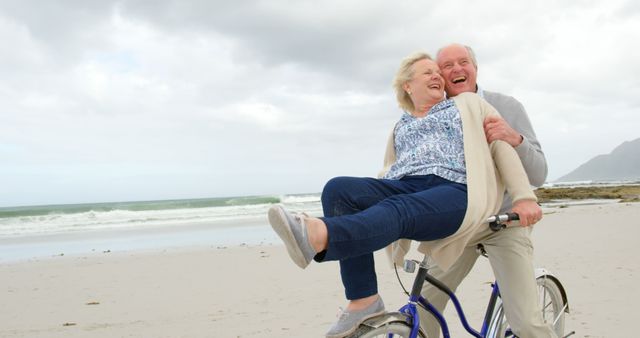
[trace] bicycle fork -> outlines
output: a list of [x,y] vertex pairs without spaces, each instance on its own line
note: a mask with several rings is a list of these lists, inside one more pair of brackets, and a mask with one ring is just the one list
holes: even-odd
[[[412,320],[410,338],[414,338],[418,335],[420,323],[419,316],[417,308],[418,302],[424,302],[424,298],[422,298],[421,293],[424,282],[427,275],[427,270],[425,266],[425,260],[420,265],[409,296],[409,302],[399,310],[399,312],[405,314]],[[415,261],[405,260],[403,269],[406,271],[415,271]]]
[[[419,325],[419,315],[417,311],[417,304],[419,303],[436,318],[440,326],[444,338],[450,338],[448,325],[443,315],[427,300],[421,296],[422,288],[426,280],[441,291],[448,295],[455,307],[463,326],[468,333],[477,338],[481,338],[485,337],[487,327],[483,327],[483,332],[478,332],[469,325],[461,305],[454,293],[444,284],[432,276],[428,274],[427,263],[427,258],[425,255],[425,259],[420,263],[417,276],[416,275],[410,296],[409,303],[400,309],[400,312],[406,314],[413,320],[412,325],[412,329],[410,337],[417,337]],[[404,270],[408,272],[414,272],[417,261],[405,260]]]

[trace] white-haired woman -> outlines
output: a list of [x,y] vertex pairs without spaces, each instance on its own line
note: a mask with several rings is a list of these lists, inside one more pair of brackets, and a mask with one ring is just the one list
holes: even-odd
[[393,259],[400,263],[408,248],[406,240],[422,241],[419,250],[432,256],[438,265],[445,270],[458,258],[470,237],[483,225],[485,219],[499,210],[505,187],[513,198],[513,212],[519,213],[522,226],[534,225],[543,215],[517,155],[512,147],[500,140],[487,145],[482,122],[487,115],[498,113],[476,94],[466,93],[451,99],[444,99],[444,82],[437,65],[427,53],[416,53],[403,60],[394,80],[394,86],[399,104],[405,112],[395,126],[387,147],[385,166],[380,178],[339,177],[331,179],[325,186],[322,195],[324,217],[316,218],[288,212],[279,204],[269,210],[269,222],[284,242],[291,259],[303,269],[312,261],[340,261],[341,276],[349,304],[329,331],[326,337],[342,337],[351,333],[364,320],[384,312],[384,305],[378,294],[373,252],[388,246]]

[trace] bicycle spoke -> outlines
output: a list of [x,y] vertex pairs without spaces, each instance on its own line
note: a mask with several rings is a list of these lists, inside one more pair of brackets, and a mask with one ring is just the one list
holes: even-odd
[[542,300],[541,298],[542,316],[544,321],[547,322],[547,317],[549,317],[545,314],[549,313],[551,318],[555,317],[554,316],[554,310],[553,308],[549,309],[549,306],[553,306],[553,299],[547,297],[548,295],[548,291],[546,287],[542,286],[540,286],[542,292],[539,292],[541,296]]
[[[564,301],[559,284],[553,279],[549,279],[543,276],[537,279],[537,291],[538,295],[537,299],[539,306],[542,311],[542,317],[545,323],[552,326],[554,331],[558,337],[563,337],[565,334],[564,330],[565,312],[568,308],[568,304]],[[497,307],[487,330],[487,336],[499,338],[514,337],[513,332],[509,327],[503,312],[502,304],[498,303]]]
[[558,314],[554,320],[552,324],[553,325],[555,325],[560,318],[563,314],[565,311],[567,307],[567,304],[565,304],[561,310],[561,311],[558,312]]

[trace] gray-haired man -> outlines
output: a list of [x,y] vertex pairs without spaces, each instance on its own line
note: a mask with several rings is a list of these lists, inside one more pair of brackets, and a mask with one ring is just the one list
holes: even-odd
[[[468,244],[461,257],[449,270],[443,271],[436,267],[430,270],[433,275],[452,289],[456,289],[472,268],[478,257],[476,246],[481,243],[489,255],[489,259],[500,288],[507,318],[512,329],[518,337],[527,338],[557,337],[550,326],[543,321],[537,300],[537,292],[533,264],[533,250],[530,234],[531,228],[513,227],[495,233],[488,229],[477,233]],[[547,175],[547,163],[529,119],[521,103],[509,96],[483,90],[477,86],[477,63],[471,47],[456,44],[452,44],[439,49],[436,59],[444,78],[447,95],[451,97],[464,92],[476,92],[497,109],[503,118],[488,118],[485,122],[485,131],[488,142],[498,139],[505,141],[512,145],[518,154],[533,187],[543,185]],[[443,310],[449,298],[443,293],[426,283],[421,293],[439,310]],[[434,318],[421,312],[422,326],[427,328],[428,338],[439,337],[439,326]],[[511,205],[511,201],[507,195],[500,211],[508,211]]]

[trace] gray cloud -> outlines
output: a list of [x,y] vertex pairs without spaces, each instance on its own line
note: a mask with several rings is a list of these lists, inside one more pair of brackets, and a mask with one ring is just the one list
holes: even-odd
[[110,42],[105,36],[113,9],[113,4],[107,1],[48,1],[42,2],[20,1],[10,1],[3,1],[1,9],[4,19],[18,25],[20,29],[24,29],[37,45],[46,53],[46,57],[51,59],[59,66],[71,66],[78,60],[87,49],[108,49]]
[[[0,6],[0,37],[7,47],[0,55],[0,132],[1,184],[8,192],[0,205],[121,199],[145,199],[318,191],[326,179],[336,175],[376,175],[388,132],[400,114],[389,84],[401,58],[417,49],[432,52],[451,41],[473,45],[480,61],[480,85],[516,96],[526,106],[550,161],[551,179],[560,176],[596,154],[607,152],[623,141],[637,136],[640,83],[633,75],[639,73],[637,6],[631,1],[614,1],[603,5],[596,1],[509,3],[497,1],[428,4],[418,1],[389,2],[237,1],[200,1],[4,1]],[[38,186],[58,193],[37,195]],[[126,186],[137,187],[135,192],[126,191]],[[84,187],[96,193],[82,193]]]
[[[422,15],[416,12],[407,12],[407,6],[378,2],[366,3],[366,10],[361,3],[294,1],[263,1],[220,4],[206,1],[183,3],[176,2],[142,3],[133,1],[122,3],[121,11],[165,29],[173,31],[187,31],[196,30],[214,32],[233,40],[235,47],[232,55],[238,62],[256,62],[267,68],[292,65],[333,76],[339,79],[333,85],[339,88],[374,88],[379,91],[388,89],[392,73],[401,57],[418,48],[414,34],[420,34],[420,29],[412,33],[394,25],[404,19],[430,21],[428,14]],[[430,39],[428,35],[417,44],[421,45]]]

